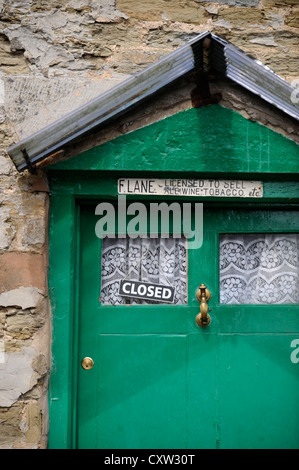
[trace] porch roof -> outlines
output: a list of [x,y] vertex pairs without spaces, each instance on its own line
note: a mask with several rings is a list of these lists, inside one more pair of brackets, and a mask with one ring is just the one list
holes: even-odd
[[32,168],[38,163],[94,129],[103,127],[122,114],[130,110],[140,103],[176,80],[193,72],[205,75],[212,69],[258,96],[293,118],[299,121],[299,105],[294,97],[297,90],[267,67],[260,62],[248,56],[237,47],[225,40],[209,32],[205,31],[192,40],[138,73],[125,80],[104,93],[7,149],[8,153],[19,172]]

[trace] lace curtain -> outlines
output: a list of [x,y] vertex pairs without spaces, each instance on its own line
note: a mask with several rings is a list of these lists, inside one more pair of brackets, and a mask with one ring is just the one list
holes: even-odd
[[102,284],[101,285],[101,300],[102,304],[110,305],[133,304],[157,304],[157,302],[152,301],[121,297],[118,293],[121,279],[126,279],[159,284],[175,286],[175,297],[174,304],[187,304],[187,264],[185,240],[176,238],[162,238],[152,239],[138,238],[134,239],[130,238],[117,238],[113,239],[109,238],[104,238],[102,242],[101,271]]
[[299,264],[298,260],[299,240],[299,234],[235,234],[233,235],[221,235],[220,240],[220,302],[226,304],[272,304],[299,303]]

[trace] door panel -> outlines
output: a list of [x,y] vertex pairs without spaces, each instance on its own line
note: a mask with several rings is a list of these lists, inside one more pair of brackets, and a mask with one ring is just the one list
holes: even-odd
[[290,360],[290,345],[294,336],[281,334],[276,335],[266,334],[229,335],[219,335],[219,377],[221,428],[221,447],[225,448],[286,449],[299,447],[299,428],[298,419],[299,415],[298,396],[298,369]]
[[[188,354],[189,356],[187,382],[186,386],[188,391],[188,406],[186,410],[188,417],[187,429],[188,439],[187,446],[177,448],[196,449],[214,449],[217,443],[218,433],[217,410],[216,404],[218,399],[217,395],[216,378],[217,356],[214,354],[217,349],[217,337],[215,334],[209,335],[205,334],[198,336],[196,330],[193,334],[189,334],[188,339]],[[200,328],[195,324],[196,329]],[[190,319],[194,323],[194,318]]]
[[186,376],[187,362],[187,337],[182,335],[139,335],[100,335],[98,339],[98,353],[99,363],[97,379],[97,414],[100,418],[97,423],[98,444],[105,448],[111,446],[111,442],[115,442],[116,448],[158,448],[161,441],[169,448],[174,448],[181,445],[187,446],[185,433],[186,427],[186,387],[181,378]]
[[[290,360],[292,339],[299,338],[299,318],[298,305],[249,305],[221,304],[219,290],[219,250],[221,234],[236,233],[299,232],[298,212],[209,210],[204,211],[204,234],[201,248],[188,251],[188,305],[101,305],[101,240],[95,236],[95,223],[94,206],[81,206],[80,225],[79,291],[78,364],[85,355],[94,358],[94,367],[90,370],[78,369],[77,448],[174,448],[299,448],[299,407],[297,398],[299,390],[299,366]],[[197,326],[195,319],[200,307],[195,295],[198,285],[203,282],[213,294],[209,304],[212,322],[205,330]]]

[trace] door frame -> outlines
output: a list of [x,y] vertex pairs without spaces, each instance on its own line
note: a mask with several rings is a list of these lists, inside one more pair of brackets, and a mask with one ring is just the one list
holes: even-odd
[[[81,172],[58,171],[49,171],[49,177],[51,192],[51,204],[49,230],[50,265],[49,274],[49,293],[52,311],[52,364],[49,391],[49,411],[50,423],[48,447],[54,449],[68,449],[75,448],[76,442],[76,373],[78,361],[77,352],[78,317],[78,290],[77,286],[78,274],[78,255],[80,244],[78,228],[79,227],[80,205],[97,201],[110,199],[115,200],[117,196],[117,181],[119,177],[131,176],[130,172],[116,175],[109,172],[85,172],[83,177]],[[226,199],[222,198],[177,198],[168,196],[169,200],[223,204],[223,208],[242,208],[246,204],[246,208],[257,209],[275,209],[298,207],[299,199],[299,183],[295,181],[297,175],[293,175],[293,181],[286,182],[265,178],[260,178],[264,184],[264,198],[252,200],[242,200],[235,198]],[[243,178],[239,173],[234,179],[253,179],[252,175],[244,174]],[[194,176],[182,172],[174,177],[190,178]],[[170,175],[164,175],[160,172],[155,172],[151,177],[163,178]],[[128,199],[142,200],[143,196],[128,196]],[[223,179],[223,175],[214,174],[213,179]],[[144,174],[145,179],[149,174]],[[199,174],[197,178],[203,177]]]

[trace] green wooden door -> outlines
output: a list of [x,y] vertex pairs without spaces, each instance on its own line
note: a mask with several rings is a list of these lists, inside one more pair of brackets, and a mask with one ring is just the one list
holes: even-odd
[[[263,448],[299,448],[299,367],[294,348],[299,337],[299,317],[298,304],[285,303],[273,305],[262,299],[262,303],[230,302],[229,295],[243,294],[239,283],[220,279],[220,245],[226,235],[245,234],[255,237],[264,233],[291,234],[299,231],[299,213],[294,211],[232,210],[205,206],[203,221],[203,243],[200,248],[188,250],[188,303],[181,305],[162,304],[150,305],[101,305],[101,240],[95,236],[95,205],[83,205],[80,212],[79,275],[79,294],[77,404],[74,418],[77,448],[140,449]],[[211,322],[207,328],[201,328],[194,322],[200,306],[194,295],[200,283],[205,283],[212,295],[209,305]],[[244,257],[232,239],[230,255],[233,261],[244,262]],[[292,259],[285,270],[279,289],[288,289]],[[94,360],[94,368],[84,371],[79,362],[87,356]],[[220,299],[220,283],[227,286],[223,295],[227,303]],[[281,249],[286,259],[291,256],[287,246]],[[260,252],[252,250],[250,259],[256,260]],[[271,296],[272,283],[262,295]]]

